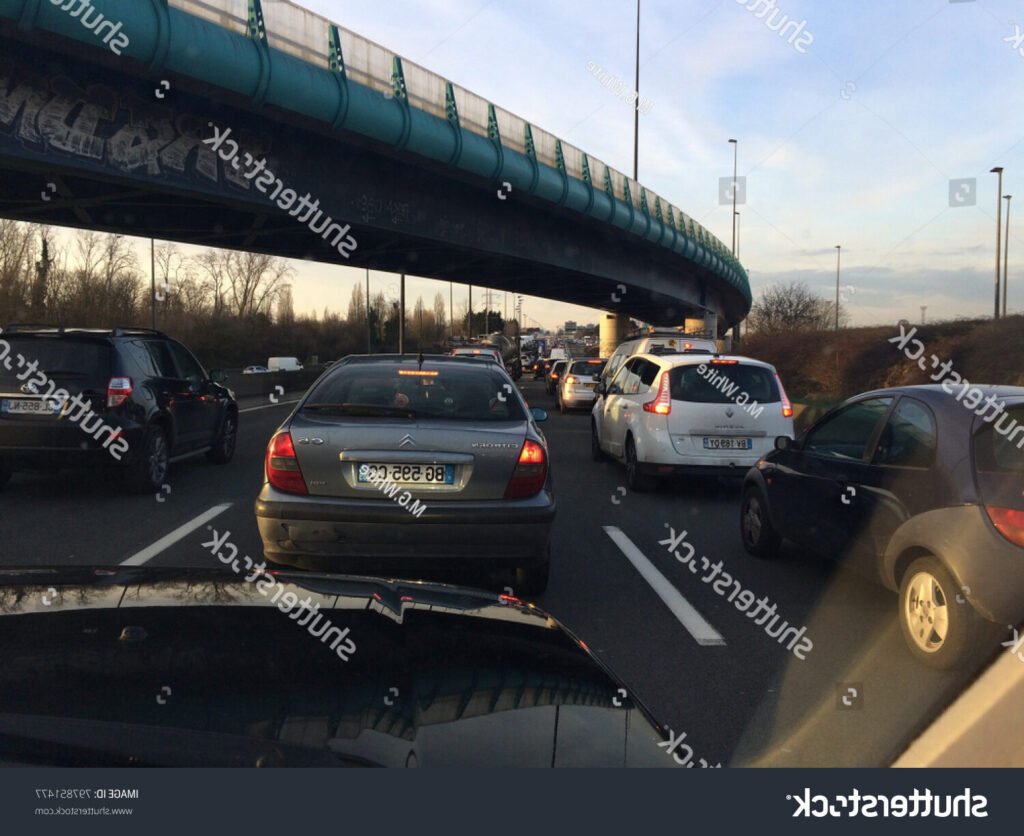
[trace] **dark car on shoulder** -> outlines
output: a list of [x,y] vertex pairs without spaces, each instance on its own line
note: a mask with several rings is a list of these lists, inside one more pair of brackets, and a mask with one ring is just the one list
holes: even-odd
[[934,668],[949,668],[980,661],[997,646],[997,625],[1017,624],[1024,615],[1024,387],[976,386],[982,400],[968,404],[963,392],[936,385],[884,389],[858,395],[826,414],[795,441],[779,437],[775,449],[746,474],[740,520],[744,548],[757,557],[775,557],[783,539],[865,573],[899,595],[899,623],[912,655]]
[[223,465],[233,458],[238,428],[238,407],[232,391],[222,385],[227,375],[218,369],[208,373],[187,348],[159,331],[135,328],[93,329],[13,324],[0,330],[0,488],[18,471],[54,471],[68,467],[119,466],[128,489],[138,492],[158,491],[166,482],[170,463],[178,459],[205,453],[210,462]]

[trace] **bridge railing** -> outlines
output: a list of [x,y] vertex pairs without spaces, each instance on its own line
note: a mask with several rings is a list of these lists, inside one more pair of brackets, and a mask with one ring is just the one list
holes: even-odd
[[[315,65],[328,67],[330,61],[329,34],[332,24],[338,29],[346,74],[355,81],[385,94],[394,90],[392,80],[394,52],[288,0],[261,0],[268,46]],[[403,58],[401,62],[410,104],[442,118],[446,116],[446,78]],[[169,0],[170,5],[237,33],[246,34],[249,30],[249,0]],[[452,85],[461,126],[481,136],[488,137],[489,101],[457,85]],[[605,190],[605,169],[611,174],[613,196],[625,202],[627,183],[629,200],[638,211],[642,209],[641,185],[599,160],[586,155],[591,181],[597,190]],[[660,204],[663,219],[667,224],[670,206],[677,229],[699,235],[722,255],[728,251],[725,245],[701,225],[652,191],[646,190],[647,211],[653,218],[656,214],[656,199]],[[526,120],[495,105],[495,115],[502,145],[521,153],[525,152]],[[557,137],[530,124],[537,160],[557,170]],[[584,164],[585,151],[562,141],[561,145],[566,174],[580,180],[585,179]]]

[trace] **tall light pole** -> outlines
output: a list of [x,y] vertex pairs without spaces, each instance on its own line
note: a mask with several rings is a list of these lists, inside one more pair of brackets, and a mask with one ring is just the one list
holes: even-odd
[[737,223],[736,219],[737,191],[738,155],[738,139],[729,139],[728,142],[734,146],[734,169],[731,189],[732,193],[733,224],[732,229],[732,254],[736,257],[737,249]]
[[736,228],[736,236],[734,254],[738,260],[740,256],[740,247],[741,221],[740,212],[734,209],[734,221]]
[[1002,290],[1002,315],[1005,319],[1007,315],[1008,275],[1008,252],[1010,232],[1010,212],[1012,195],[1005,195],[1006,205],[1006,223],[1004,247]]
[[836,288],[835,311],[835,330],[838,334],[839,328],[840,294],[840,271],[841,249],[841,245],[836,245],[837,254],[836,271]]
[[468,300],[467,323],[467,328],[466,335],[467,339],[472,339],[472,286],[470,283],[468,290]]
[[155,272],[155,240],[151,237],[151,321],[151,326],[152,330],[156,331],[156,322],[157,318],[156,311],[156,295]]
[[450,294],[448,318],[449,347],[451,345],[454,334],[454,315],[453,292],[453,282],[449,281],[450,290]]
[[370,313],[370,280],[369,269],[366,267],[366,299],[365,301],[367,329],[367,354],[372,354],[372,335]]
[[635,66],[635,90],[637,98],[634,108],[634,156],[633,177],[634,181],[638,181],[638,138],[639,116],[639,80],[640,58],[640,0],[637,0],[636,41]]
[[1002,205],[1002,201],[1003,167],[994,167],[990,172],[998,175],[997,210],[997,221],[996,230],[997,234],[996,243],[994,319],[999,319],[1000,311],[1000,277],[1001,231],[1002,223],[1001,219]]
[[402,272],[400,280],[400,300],[399,323],[399,347],[398,354],[405,354],[405,313],[406,309],[405,296],[405,274]]

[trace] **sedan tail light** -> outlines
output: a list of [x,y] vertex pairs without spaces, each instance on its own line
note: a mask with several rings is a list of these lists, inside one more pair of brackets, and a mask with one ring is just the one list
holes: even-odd
[[671,403],[669,373],[666,371],[662,371],[660,379],[658,393],[654,400],[644,403],[643,408],[644,411],[660,415],[669,415],[671,412]]
[[132,381],[129,377],[114,377],[108,382],[107,395],[107,408],[115,408],[121,406],[131,395],[133,390]]
[[988,506],[986,510],[993,524],[1003,537],[1016,545],[1024,547],[1024,510]]
[[776,372],[774,375],[779,391],[782,404],[782,411],[783,417],[788,418],[793,417],[794,412],[790,401],[786,393],[780,378]]
[[277,434],[270,442],[267,449],[265,468],[268,482],[275,488],[284,492],[305,495],[309,493],[297,459],[292,439],[289,432],[285,431]]
[[565,380],[566,383],[572,385],[577,383],[578,379],[574,376],[570,375]]
[[547,458],[543,446],[528,438],[522,447],[517,464],[505,493],[505,499],[529,498],[539,493],[545,484],[547,473]]

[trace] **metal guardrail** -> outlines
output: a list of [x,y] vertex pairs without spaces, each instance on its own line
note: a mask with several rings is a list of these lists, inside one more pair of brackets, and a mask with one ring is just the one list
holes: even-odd
[[[508,149],[535,155],[536,160],[579,180],[592,183],[596,189],[609,191],[614,197],[670,225],[724,259],[732,262],[732,257],[724,243],[674,205],[610,166],[475,94],[361,36],[287,0],[168,0],[169,5],[243,36],[254,29],[265,34],[268,46],[323,68],[332,68],[332,62],[343,56],[344,72],[353,80],[390,96],[398,83],[404,85],[409,104],[444,119],[452,115],[447,90],[452,90],[458,124],[484,138],[496,138]],[[339,34],[340,57],[332,53],[332,29]]]

